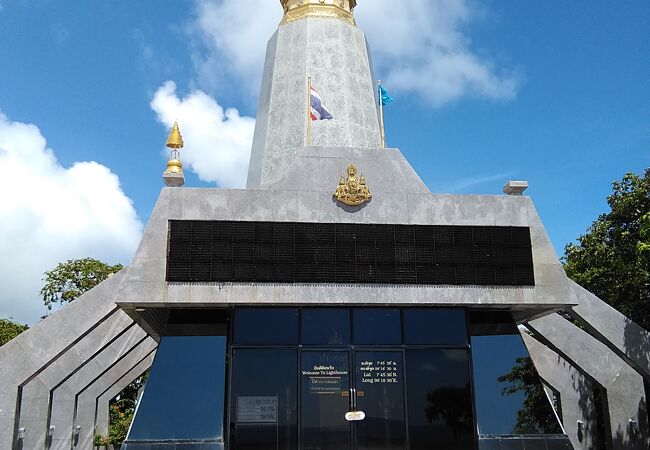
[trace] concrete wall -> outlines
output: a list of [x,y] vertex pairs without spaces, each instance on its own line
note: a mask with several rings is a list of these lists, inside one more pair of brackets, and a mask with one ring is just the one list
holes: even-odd
[[[554,310],[575,304],[572,290],[530,198],[523,196],[431,195],[397,149],[374,149],[370,152],[363,149],[337,148],[303,148],[293,164],[291,174],[274,188],[261,190],[189,189],[163,189],[127,275],[128,281],[119,292],[119,304],[124,307],[183,304],[199,306],[251,303],[355,303],[384,304],[388,303],[505,306]],[[529,226],[531,231],[536,286],[527,288],[451,286],[399,286],[300,284],[165,284],[166,247],[169,219],[202,220],[239,220],[415,224]],[[340,176],[350,162],[355,162],[360,172],[364,172],[373,197],[371,202],[356,208],[342,206],[331,198]]]

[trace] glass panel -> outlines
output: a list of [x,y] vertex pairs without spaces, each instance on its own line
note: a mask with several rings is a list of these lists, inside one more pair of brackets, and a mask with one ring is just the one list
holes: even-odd
[[230,438],[232,448],[236,450],[295,450],[297,446],[297,350],[280,349],[233,349],[231,397]]
[[474,446],[474,430],[470,384],[468,351],[464,349],[430,349],[426,350],[406,350],[406,365],[409,435],[411,450],[472,450]]
[[465,317],[465,311],[462,309],[453,309],[431,308],[428,309],[418,308],[416,309],[404,309],[404,324],[405,344],[412,344],[453,345],[467,345],[467,337]]
[[376,308],[355,308],[353,311],[353,339],[355,344],[380,345],[401,344],[401,321],[399,309]]
[[161,339],[148,381],[131,430],[128,437],[129,440],[144,440],[217,439],[223,437],[224,393],[226,338],[222,336],[166,336]]
[[350,423],[346,421],[345,415],[349,410],[349,389],[350,385],[349,366],[349,354],[345,351],[303,351],[301,355],[301,386],[302,398],[301,409],[302,431],[301,435],[303,450],[345,450],[350,448],[350,436],[351,430]]
[[356,423],[357,450],[400,450],[406,448],[405,437],[404,394],[402,353],[398,351],[359,351],[355,353],[357,401],[357,410],[365,412],[365,419]]
[[302,344],[307,345],[342,345],[350,343],[350,323],[349,310],[346,308],[342,309],[332,308],[327,309],[323,308],[307,308],[302,311]]
[[298,311],[294,308],[243,308],[235,310],[234,337],[234,343],[241,345],[297,345],[298,341]]
[[522,341],[521,336],[516,334],[472,336],[471,340],[478,428],[481,434],[521,434],[562,433],[535,368]]

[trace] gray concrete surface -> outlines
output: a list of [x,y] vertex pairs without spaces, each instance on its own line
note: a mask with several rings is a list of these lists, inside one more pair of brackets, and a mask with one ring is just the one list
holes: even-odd
[[[88,449],[92,448],[95,431],[95,422],[100,415],[98,409],[98,398],[113,386],[124,386],[115,395],[150,366],[157,344],[153,339],[148,338],[126,357],[117,362],[76,395],[76,408],[73,424],[73,430],[80,426],[78,437],[73,437],[73,445],[79,449]],[[103,404],[106,408],[101,415],[101,420],[104,421],[107,413],[107,404]],[[102,428],[102,434],[106,435],[107,419]],[[138,375],[131,375],[134,371]]]
[[[291,167],[295,169],[271,189],[247,190],[201,189],[163,189],[127,275],[128,281],[119,292],[119,305],[132,310],[135,306],[159,306],[185,303],[197,306],[261,303],[358,303],[360,298],[372,305],[389,303],[506,306],[521,308],[540,306],[550,311],[575,304],[574,295],[547,234],[529,197],[500,195],[496,196],[430,194],[397,149],[380,149],[326,148],[303,148]],[[300,284],[224,284],[165,284],[167,228],[169,219],[200,220],[237,220],[418,224],[530,226],[536,286],[528,288],[441,286],[396,286]],[[342,206],[331,199],[340,175],[350,162],[355,162],[359,170],[365,173],[369,189],[373,192],[373,201],[361,207],[351,208]]]
[[124,334],[133,328],[140,329],[122,310],[115,310],[109,318],[99,324],[85,336],[85,338],[72,347],[45,368],[23,386],[20,404],[20,412],[19,427],[25,428],[26,432],[23,442],[23,448],[40,448],[44,446],[47,433],[47,424],[50,408],[50,394],[56,387],[73,374],[81,370],[104,350],[113,343],[124,339]]
[[378,115],[375,99],[375,88],[365,36],[360,29],[342,21],[317,18],[307,18],[281,26],[268,43],[262,82],[247,187],[252,188],[266,187],[284,175],[298,149],[306,145],[307,127],[307,77],[311,75],[315,87],[334,119],[312,122],[312,146],[376,148],[381,146]]
[[4,385],[0,393],[0,449],[10,449],[12,445],[19,396],[19,392],[24,385],[64,354],[77,343],[83,340],[85,336],[102,322],[110,317],[116,307],[114,299],[125,272],[121,271],[42,321],[0,348],[0,379]]
[[581,322],[589,331],[593,335],[624,359],[650,382],[650,333],[587,290],[571,280],[571,285],[576,295],[575,297],[578,304],[568,311],[573,317]]
[[137,325],[121,336],[83,368],[73,374],[51,392],[51,408],[48,426],[54,426],[55,430],[50,439],[52,450],[65,449],[70,448],[75,414],[77,407],[76,397],[91,385],[100,377],[113,377],[113,381],[119,379],[128,368],[124,366],[132,366],[154,348],[156,343]]
[[[109,420],[109,405],[111,400],[119,394],[132,382],[150,368],[155,356],[155,350],[146,356],[114,383],[108,387],[95,398],[95,411],[94,421],[90,421],[88,415],[78,416],[75,425],[80,425],[84,430],[84,426],[90,426],[93,430],[93,434],[100,434],[105,436],[108,434]],[[91,396],[84,392],[84,396]],[[80,397],[79,402],[83,401]]]
[[[606,389],[614,450],[647,450],[650,446],[647,408],[644,393],[643,378],[604,344],[557,314],[554,314],[531,321],[527,326],[541,337],[542,341],[573,364],[577,366],[599,384]],[[537,370],[546,371],[546,367],[540,365]],[[636,427],[630,424],[630,419],[638,423]]]
[[[521,334],[541,378],[560,393],[563,427],[575,450],[592,450],[598,448],[597,413],[595,408],[593,392],[594,386],[593,382],[578,369],[555,352],[523,331]],[[578,420],[582,422],[579,430]]]

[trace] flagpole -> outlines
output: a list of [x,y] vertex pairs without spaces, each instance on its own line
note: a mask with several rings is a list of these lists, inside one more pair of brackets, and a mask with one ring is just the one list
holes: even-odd
[[311,77],[308,77],[307,90],[307,146],[311,146]]
[[381,80],[378,80],[378,98],[379,104],[380,120],[380,124],[381,142],[382,148],[386,148],[385,141],[384,121],[383,106],[382,96],[381,89]]

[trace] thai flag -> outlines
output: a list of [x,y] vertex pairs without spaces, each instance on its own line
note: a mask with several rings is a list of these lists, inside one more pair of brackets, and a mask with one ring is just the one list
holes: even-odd
[[327,109],[323,106],[321,98],[312,85],[310,95],[310,116],[312,121],[321,120],[329,120],[334,118]]

